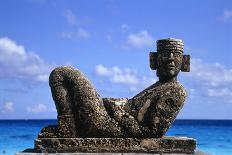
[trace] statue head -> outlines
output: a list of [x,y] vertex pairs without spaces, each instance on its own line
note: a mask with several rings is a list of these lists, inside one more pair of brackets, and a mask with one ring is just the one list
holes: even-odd
[[183,55],[184,50],[184,45],[182,40],[171,38],[167,38],[169,39],[162,39],[157,41],[157,52],[150,52],[150,65],[151,69],[156,70],[157,70],[157,75],[159,78],[159,80],[163,80],[167,81],[171,79],[176,79],[177,76],[180,71],[187,72],[191,71],[190,70],[190,55]]

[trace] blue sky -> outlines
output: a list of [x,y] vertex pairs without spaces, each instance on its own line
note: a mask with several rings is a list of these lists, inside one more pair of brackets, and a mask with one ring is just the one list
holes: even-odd
[[56,112],[48,84],[48,76],[53,68],[63,65],[70,65],[76,67],[86,74],[103,97],[132,97],[157,80],[155,72],[150,70],[148,59],[149,52],[156,50],[156,39],[172,37],[182,39],[185,44],[185,53],[191,55],[191,73],[180,73],[179,79],[185,86],[189,95],[185,105],[178,118],[191,119],[232,119],[232,11],[232,1],[226,0],[205,1],[185,0],[170,1],[152,0],[141,1],[137,0],[120,1],[116,0],[101,0],[97,1],[91,0],[68,0],[25,0],[17,1],[0,1],[0,114],[0,119],[24,119],[47,118],[56,118]]

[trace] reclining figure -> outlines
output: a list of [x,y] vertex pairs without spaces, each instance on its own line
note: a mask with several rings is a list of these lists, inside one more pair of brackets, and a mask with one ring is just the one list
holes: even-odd
[[188,73],[190,69],[190,55],[183,55],[183,44],[182,40],[168,38],[168,39],[157,40],[157,52],[150,52],[150,68],[157,71],[158,81],[130,99],[124,98],[101,98],[96,90],[85,76],[78,70],[71,67],[59,67],[53,70],[50,75],[49,82],[52,94],[58,114],[58,126],[49,126],[43,129],[39,135],[39,138],[47,138],[58,137],[62,138],[75,137],[108,137],[112,138],[117,137],[132,137],[143,138],[147,137],[158,138],[163,136],[171,125],[172,124],[183,105],[187,95],[185,89],[177,80],[177,76],[180,70]]

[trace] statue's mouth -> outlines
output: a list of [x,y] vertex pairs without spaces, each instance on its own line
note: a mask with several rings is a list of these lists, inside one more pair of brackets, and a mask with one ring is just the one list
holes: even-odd
[[175,64],[173,63],[169,63],[167,66],[168,69],[175,69]]

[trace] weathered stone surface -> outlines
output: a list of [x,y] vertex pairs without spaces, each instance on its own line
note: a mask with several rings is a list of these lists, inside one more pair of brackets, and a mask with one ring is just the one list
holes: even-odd
[[[119,125],[117,121],[110,117],[105,109],[102,98],[100,96],[87,78],[79,71],[73,68],[69,67],[60,67],[53,70],[51,74],[49,79],[53,98],[56,104],[58,114],[59,128],[58,132],[57,137],[123,137],[123,131]],[[74,119],[68,119],[71,121],[67,123],[65,116],[70,116],[72,115]],[[48,137],[45,134],[44,137]]]
[[[202,152],[203,151],[196,151],[196,152],[192,154],[180,153],[167,153],[169,154],[165,153],[163,154],[151,153],[147,154],[149,153],[46,153],[46,155],[210,155],[210,154]],[[23,152],[19,152],[21,153],[16,153],[16,155],[44,155],[44,153],[39,153]]]
[[142,153],[146,152],[153,153],[194,153],[196,146],[196,142],[194,139],[182,137],[164,137],[162,138],[147,138],[143,139],[135,138],[45,138],[37,139],[36,142],[35,149],[39,151],[46,152],[90,152],[94,153],[113,152],[128,153],[126,152]]
[[[192,154],[178,153],[179,154],[173,153],[163,154],[151,153],[147,154],[149,153],[46,153],[46,155],[210,155],[210,154],[199,151],[196,151],[196,152]],[[44,155],[44,153],[35,153],[23,152],[19,152],[21,153],[16,153],[16,155]]]
[[[171,125],[184,103],[187,94],[183,86],[178,82],[176,78],[182,67],[184,71],[189,71],[189,57],[183,56],[183,41],[172,39],[157,40],[157,49],[158,51],[155,57],[151,55],[153,58],[151,63],[156,63],[157,75],[160,80],[143,91],[130,99],[123,98],[119,99],[113,98],[101,98],[96,90],[85,76],[78,70],[71,67],[59,67],[53,70],[50,76],[49,80],[54,101],[55,101],[58,114],[58,126],[51,129],[51,127],[43,129],[39,137],[105,137],[162,137]],[[49,131],[56,131],[50,134]],[[117,104],[122,102],[122,105]]]
[[[182,107],[184,103],[186,96],[186,92],[184,88],[181,84],[176,81],[171,81],[166,83],[158,82],[154,84],[137,95],[128,101],[128,102],[125,106],[125,110],[133,116],[136,120],[140,126],[139,126],[142,137],[162,137],[166,132],[172,123],[175,119],[179,111]],[[134,127],[134,125],[131,126]]]
[[79,151],[84,152],[175,152],[193,153],[196,146],[194,139],[170,138],[162,138],[173,122],[181,109],[187,96],[186,90],[177,80],[177,76],[180,71],[186,72],[190,71],[190,55],[183,55],[183,42],[177,39],[170,38],[157,41],[157,52],[150,54],[151,68],[157,70],[158,81],[130,99],[126,98],[102,98],[98,93],[91,83],[82,72],[71,67],[58,67],[51,72],[49,79],[49,83],[58,114],[58,126],[50,126],[43,128],[35,141],[35,149],[42,151],[46,149],[47,152],[75,152]]

